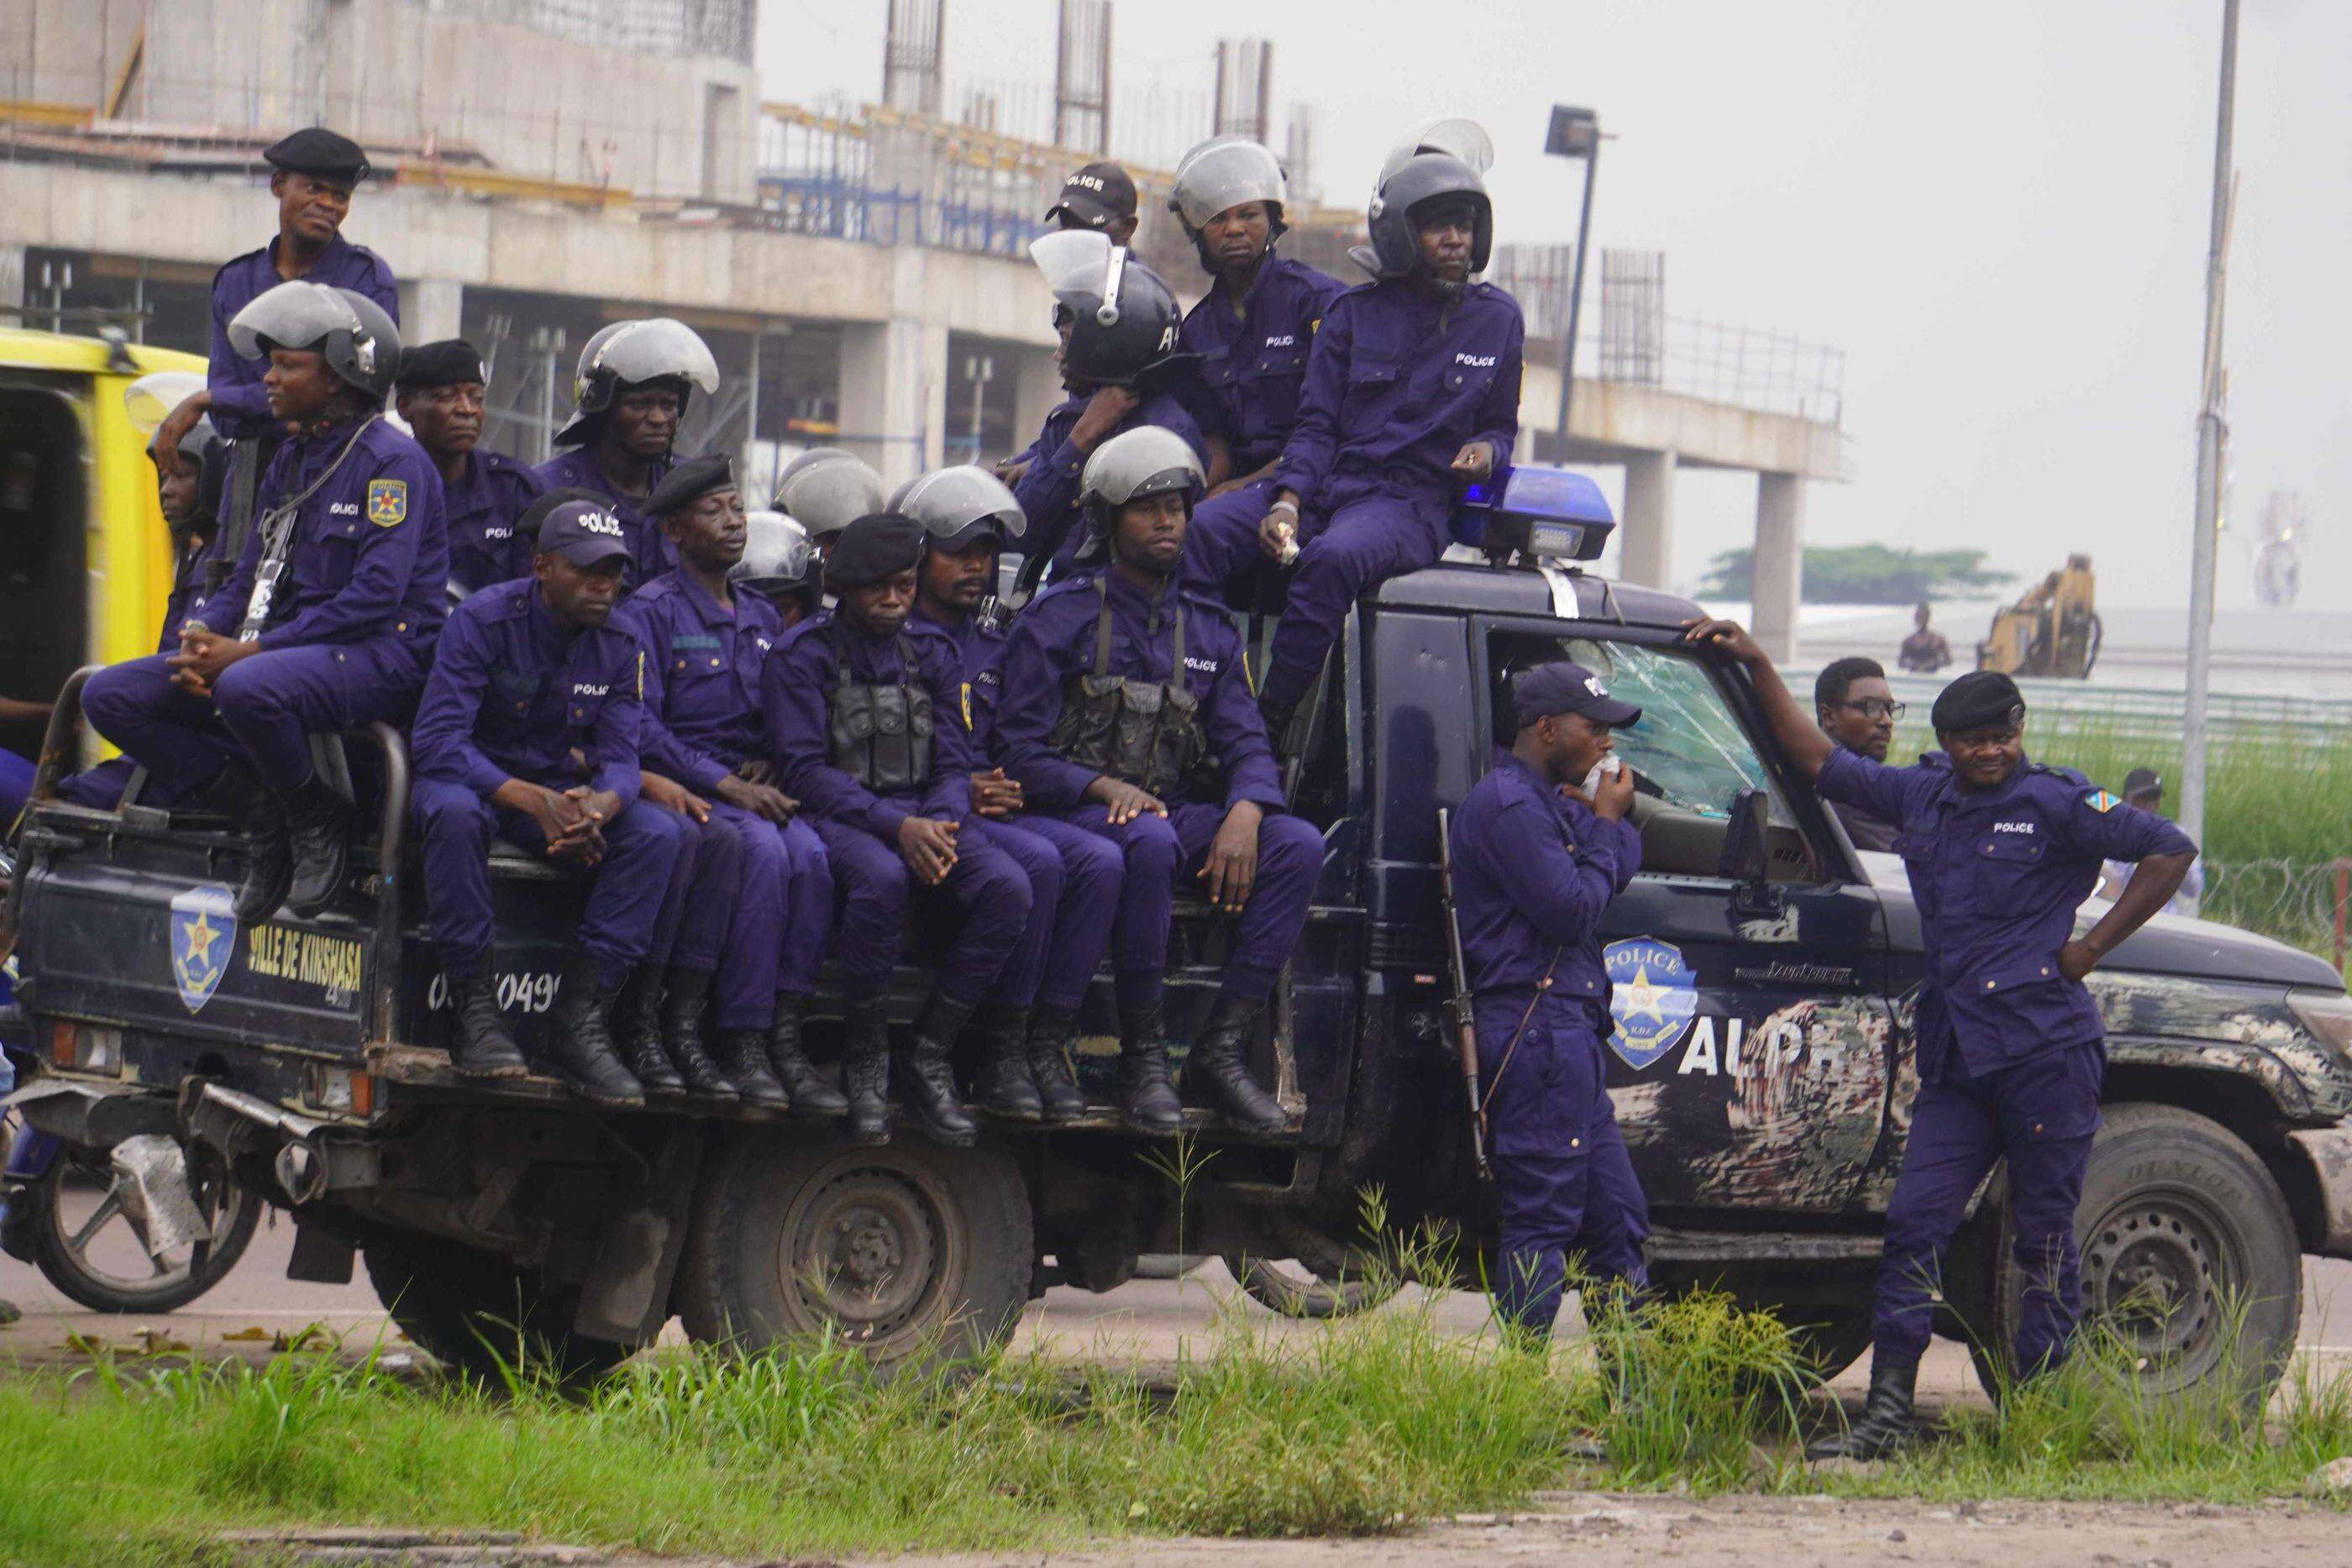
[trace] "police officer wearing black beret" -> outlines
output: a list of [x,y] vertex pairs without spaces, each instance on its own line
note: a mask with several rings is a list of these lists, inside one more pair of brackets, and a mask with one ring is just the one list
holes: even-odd
[[546,486],[532,470],[502,453],[478,449],[484,425],[488,370],[478,349],[465,340],[447,340],[404,350],[394,383],[396,410],[442,476],[452,582],[468,592],[530,573],[531,541],[517,533],[517,520]]

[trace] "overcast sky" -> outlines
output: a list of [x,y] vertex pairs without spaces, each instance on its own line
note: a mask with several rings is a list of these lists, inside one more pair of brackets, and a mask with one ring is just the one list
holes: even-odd
[[[2108,603],[2179,604],[2185,593],[2221,0],[1580,0],[1519,4],[1117,0],[1113,149],[1158,159],[1206,130],[1214,40],[1252,35],[1274,40],[1276,135],[1292,102],[1317,106],[1318,181],[1328,200],[1359,205],[1387,143],[1412,120],[1443,111],[1481,118],[1501,150],[1490,180],[1505,241],[1573,237],[1575,173],[1538,152],[1550,103],[1592,105],[1610,133],[1597,193],[1594,243],[1665,251],[1668,311],[1777,329],[1847,351],[1844,413],[1859,477],[1811,490],[1810,538],[1989,549],[1997,566],[2036,576],[2074,549],[2092,551]],[[2352,570],[2352,2],[2245,0],[2235,156],[2242,176],[2228,316],[2234,507],[2249,534],[2273,488],[2300,489],[2311,510],[2303,602],[2340,608]],[[885,0],[763,0],[761,57],[766,95],[800,101],[878,97]],[[1010,131],[1050,108],[1055,0],[946,0],[950,107],[971,87],[999,91]],[[1692,474],[1679,479],[1675,577],[1691,584],[1715,551],[1749,539],[1754,484],[1744,476]],[[2224,537],[2219,602],[2251,604],[2245,552]]]

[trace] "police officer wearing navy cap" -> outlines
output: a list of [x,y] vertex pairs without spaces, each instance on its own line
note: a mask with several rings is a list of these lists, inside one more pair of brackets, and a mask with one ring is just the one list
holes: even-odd
[[947,1060],[958,1036],[995,982],[1030,919],[1033,891],[1020,866],[996,845],[971,808],[973,760],[961,702],[961,660],[947,635],[911,616],[926,538],[923,526],[899,514],[882,513],[857,519],[841,532],[825,560],[824,582],[838,602],[791,632],[767,662],[763,694],[767,732],[787,789],[801,800],[824,840],[842,901],[835,948],[847,1022],[844,1063],[852,1140],[869,1144],[887,1141],[888,1040],[886,990],[899,951],[911,884],[944,893],[961,915],[898,1066],[905,1103],[917,1125],[933,1140],[960,1146],[975,1142],[979,1128],[963,1105]]
[[488,369],[478,349],[464,340],[449,340],[405,349],[394,383],[394,407],[442,476],[452,583],[466,592],[527,575],[530,571],[531,544],[515,531],[517,520],[546,486],[534,471],[504,454],[478,449],[485,417]]
[[[410,738],[417,773],[411,807],[422,843],[427,934],[442,960],[457,1019],[458,1071],[494,1078],[520,1074],[526,1066],[500,1014],[487,855],[494,835],[594,876],[575,940],[566,952],[552,1023],[552,1063],[588,1100],[611,1106],[642,1105],[644,1086],[616,1054],[608,1016],[612,999],[646,954],[673,867],[690,831],[682,818],[639,800],[644,653],[633,634],[609,622],[632,557],[621,522],[593,502],[568,501],[551,508],[538,530],[532,576],[478,591],[450,613]],[[589,769],[583,780],[572,758],[577,750]]]
[[1563,1297],[1567,1255],[1581,1249],[1589,1274],[1633,1291],[1646,1287],[1647,1211],[1604,1084],[1603,1040],[1613,1027],[1598,928],[1602,913],[1641,866],[1641,836],[1626,818],[1634,794],[1632,769],[1603,772],[1589,795],[1580,786],[1612,753],[1614,731],[1638,722],[1642,710],[1611,695],[1600,678],[1565,660],[1524,670],[1511,685],[1512,742],[1454,812],[1450,837],[1453,884],[1474,1009],[1485,1112],[1501,1209],[1500,1270],[1494,1291],[1498,1314],[1525,1337],[1548,1337]]
[[[1930,716],[1942,749],[1908,767],[1890,767],[1834,745],[1792,697],[1751,635],[1725,621],[1693,625],[1689,640],[1716,645],[1748,666],[1781,747],[1828,800],[1864,807],[1893,821],[1922,924],[1925,973],[1915,1007],[1918,1089],[1902,1167],[1889,1207],[1875,1295],[1873,1374],[1864,1414],[1848,1432],[1811,1448],[1808,1457],[1879,1459],[1911,1441],[1916,1367],[1930,1337],[1941,1259],[1979,1184],[1999,1160],[2008,1164],[2015,1262],[2026,1281],[2014,1364],[2031,1377],[2063,1361],[2081,1307],[2074,1217],[2096,1128],[2105,1070],[2103,1022],[2082,979],[2174,894],[2195,855],[2194,844],[2169,821],[2129,806],[2074,771],[2029,762],[2021,745],[2026,704],[2008,674],[1980,670],[1957,678],[1937,699]],[[2075,913],[2096,883],[2103,858],[2138,863],[2126,894],[2085,934],[2075,935]]]
[[1131,176],[1117,162],[1103,161],[1089,163],[1066,176],[1055,204],[1044,215],[1062,229],[1083,229],[1104,233],[1116,246],[1130,246],[1138,225],[1138,193]]

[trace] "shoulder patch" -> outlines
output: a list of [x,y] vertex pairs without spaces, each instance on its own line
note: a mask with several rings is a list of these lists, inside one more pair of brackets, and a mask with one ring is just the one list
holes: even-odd
[[2095,789],[2088,791],[2082,797],[2083,802],[2095,811],[2104,814],[2110,811],[2123,803],[2120,798],[2103,789]]
[[408,511],[407,486],[405,481],[395,479],[375,479],[369,481],[366,493],[366,515],[371,522],[380,528],[392,528],[404,520]]

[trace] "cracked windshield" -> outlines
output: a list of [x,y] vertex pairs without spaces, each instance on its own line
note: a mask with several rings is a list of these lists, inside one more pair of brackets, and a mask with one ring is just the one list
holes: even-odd
[[[1772,789],[1762,767],[1706,674],[1696,661],[1637,645],[1578,638],[1565,640],[1565,655],[1600,674],[1615,696],[1643,708],[1642,722],[1616,736],[1616,750],[1644,782],[1654,787],[1666,805],[1706,817],[1725,818],[1741,789]],[[1788,821],[1776,793],[1773,797],[1772,820]]]

